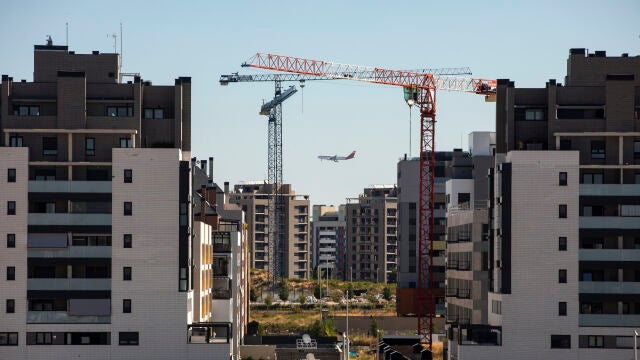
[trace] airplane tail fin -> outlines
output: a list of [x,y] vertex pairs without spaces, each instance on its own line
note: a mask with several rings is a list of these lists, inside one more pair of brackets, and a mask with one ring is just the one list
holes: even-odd
[[355,155],[356,151],[352,151],[346,158],[347,159],[351,159],[355,157]]

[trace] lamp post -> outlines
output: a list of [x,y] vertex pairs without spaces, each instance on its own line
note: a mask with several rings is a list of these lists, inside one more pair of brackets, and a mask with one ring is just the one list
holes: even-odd
[[349,316],[348,312],[349,306],[349,292],[347,289],[346,293],[347,297],[346,308],[346,340],[345,338],[346,346],[346,359],[348,360],[350,359],[349,346],[349,341],[350,343],[349,336]]

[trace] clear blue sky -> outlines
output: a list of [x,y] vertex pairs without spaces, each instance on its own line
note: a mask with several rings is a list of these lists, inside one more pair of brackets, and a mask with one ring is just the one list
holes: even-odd
[[[256,52],[266,52],[353,64],[393,68],[451,67],[469,66],[477,77],[513,79],[518,87],[543,87],[550,77],[564,83],[569,48],[576,47],[607,51],[609,55],[640,55],[640,1],[571,0],[567,1],[288,1],[47,1],[7,0],[0,7],[0,73],[32,81],[33,44],[44,44],[46,34],[52,35],[55,44],[65,43],[65,23],[69,22],[69,46],[78,53],[113,52],[113,40],[107,34],[118,33],[121,21],[124,29],[123,70],[137,73],[156,84],[171,84],[177,76],[192,76],[193,153],[200,158],[215,157],[215,178],[216,182],[266,179],[267,117],[258,115],[260,104],[274,95],[271,83],[247,83],[218,86],[219,75],[234,72],[254,73],[239,66]],[[397,159],[409,151],[409,114],[401,89],[354,82],[312,82],[284,104],[284,178],[299,193],[311,194],[312,204],[340,204],[347,197],[356,197],[368,184],[395,183]],[[494,129],[495,106],[474,95],[438,92],[437,150],[467,147],[466,133]],[[319,162],[317,154],[346,154],[357,149],[356,159],[339,163]],[[418,151],[418,116],[413,110],[413,155]]]

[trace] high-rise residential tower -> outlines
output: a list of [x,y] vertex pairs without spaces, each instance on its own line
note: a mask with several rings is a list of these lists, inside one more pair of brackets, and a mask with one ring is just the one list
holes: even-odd
[[211,290],[203,277],[211,267],[211,232],[203,226],[196,237],[192,215],[193,175],[191,160],[191,78],[177,77],[174,85],[156,86],[138,76],[122,83],[119,54],[77,54],[50,41],[47,45],[35,45],[33,82],[17,81],[3,74],[0,92],[0,201],[4,209],[0,214],[0,237],[4,240],[0,256],[0,300],[4,306],[0,314],[0,359],[92,358],[97,359],[137,359],[143,357],[158,359],[197,359],[205,357],[227,360],[232,354],[232,321],[213,322],[210,303],[202,302],[195,313],[194,301],[206,299]]
[[294,192],[289,184],[282,184],[279,196],[283,196],[283,235],[284,243],[281,249],[269,249],[269,227],[268,198],[272,196],[271,185],[261,182],[248,182],[240,185],[235,185],[233,192],[228,193],[230,203],[239,204],[246,213],[249,230],[249,236],[251,244],[251,253],[250,260],[251,268],[267,270],[274,268],[270,264],[278,250],[279,254],[275,259],[281,259],[279,266],[280,274],[276,274],[276,278],[291,278],[308,279],[310,274],[309,208],[310,204],[308,195],[299,195]]
[[488,324],[461,326],[450,332],[450,357],[460,359],[630,359],[633,355],[634,331],[640,324],[640,126],[638,119],[640,105],[640,56],[609,56],[603,51],[588,53],[583,49],[570,49],[564,85],[550,79],[544,88],[517,88],[510,80],[498,80],[496,111],[496,156],[489,210],[492,221],[493,236],[490,240],[490,284],[488,296]]

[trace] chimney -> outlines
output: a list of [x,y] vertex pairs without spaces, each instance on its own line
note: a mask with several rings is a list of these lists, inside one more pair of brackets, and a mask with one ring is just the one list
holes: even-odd
[[228,182],[224,182],[224,193],[227,194],[229,193],[229,182],[227,181]]
[[213,182],[213,163],[214,159],[213,157],[209,157],[209,181],[208,181],[211,185]]
[[201,169],[205,171],[206,171],[207,160],[201,160]]

